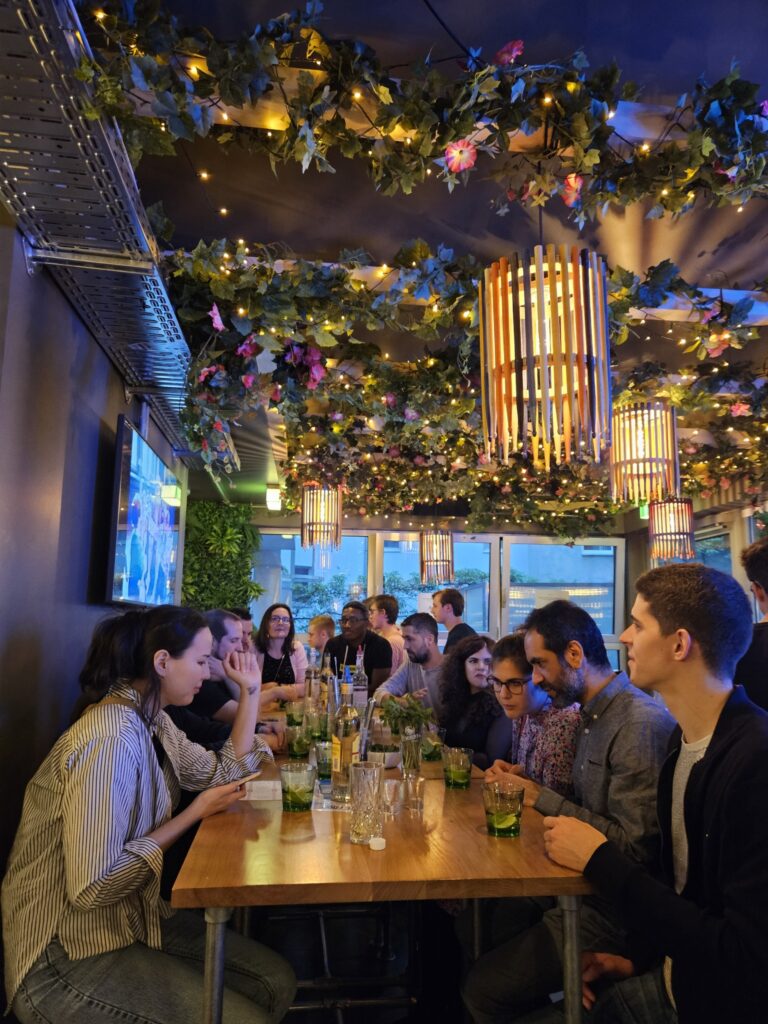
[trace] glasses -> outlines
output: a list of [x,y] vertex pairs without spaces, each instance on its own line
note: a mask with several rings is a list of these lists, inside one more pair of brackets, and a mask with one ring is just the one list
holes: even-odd
[[499,695],[505,688],[510,695],[520,695],[530,681],[530,677],[526,678],[510,679],[505,681],[501,681],[491,676],[491,680],[494,691]]
[[291,620],[290,616],[272,615],[269,621],[276,624],[290,624]]
[[347,625],[355,624],[363,622],[367,620],[360,616],[343,616],[338,620],[341,625],[349,624]]

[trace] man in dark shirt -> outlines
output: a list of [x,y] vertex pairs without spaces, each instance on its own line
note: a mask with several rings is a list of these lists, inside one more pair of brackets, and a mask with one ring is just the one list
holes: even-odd
[[341,631],[339,635],[330,639],[325,646],[324,655],[330,654],[331,666],[336,675],[343,675],[345,665],[349,665],[352,670],[355,666],[358,647],[363,648],[363,662],[368,681],[369,695],[373,695],[374,691],[390,676],[392,664],[392,648],[389,642],[368,628],[368,612],[363,602],[353,601],[344,605],[340,621]]
[[[594,951],[584,957],[585,1004],[595,1007],[589,1019],[601,1024],[632,1024],[640,1020],[663,1024],[716,1024],[765,1020],[768,951],[765,934],[768,904],[768,716],[749,700],[743,688],[732,686],[733,667],[749,642],[751,611],[742,589],[732,577],[706,566],[694,563],[664,566],[640,576],[630,625],[620,638],[627,646],[630,675],[639,687],[657,690],[678,722],[660,776],[657,802],[661,836],[661,881],[627,858],[610,839],[584,822],[545,817],[545,849],[555,862],[582,872],[601,894],[611,899],[630,934],[628,958]],[[599,993],[607,978],[618,982]]]
[[448,636],[443,649],[444,655],[453,646],[461,640],[475,634],[475,630],[462,620],[465,604],[464,597],[459,590],[452,588],[447,588],[433,593],[432,614],[438,624],[448,630]]
[[735,684],[743,685],[750,699],[764,709],[768,711],[768,537],[757,541],[741,552],[741,561],[751,585],[751,589],[763,618],[754,625],[751,644],[737,665],[733,680]]

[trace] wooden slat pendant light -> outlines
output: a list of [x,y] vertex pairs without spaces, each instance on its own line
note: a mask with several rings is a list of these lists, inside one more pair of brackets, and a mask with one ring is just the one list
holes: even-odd
[[612,499],[619,503],[648,503],[679,495],[680,485],[677,430],[675,410],[665,400],[657,399],[619,407],[614,410],[612,435],[613,439],[610,461]]
[[303,548],[316,547],[328,548],[332,547],[337,548],[341,545],[342,497],[341,487],[332,485],[310,482],[303,485],[301,511],[301,544]]
[[532,254],[502,258],[486,270],[480,286],[480,340],[482,422],[486,454],[507,464],[513,454],[529,455],[534,465],[549,469],[553,460],[557,464],[588,456],[600,462],[611,441],[611,401],[606,272],[604,261],[594,253],[574,247],[548,245],[535,247]]
[[658,502],[651,502],[649,506],[649,540],[651,564],[655,567],[670,561],[690,561],[695,558],[694,539],[693,507],[692,500],[674,497]]
[[421,584],[426,585],[436,585],[453,581],[454,575],[454,561],[453,538],[452,534],[449,530],[437,528],[430,528],[421,531],[419,539]]

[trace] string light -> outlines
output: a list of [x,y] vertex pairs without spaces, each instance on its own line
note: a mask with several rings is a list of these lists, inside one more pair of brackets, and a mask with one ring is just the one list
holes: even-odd
[[227,216],[229,212],[227,207],[221,207],[219,210],[219,214],[222,216]]
[[200,180],[204,181],[209,181],[211,177],[210,173],[206,170],[201,170],[199,173]]

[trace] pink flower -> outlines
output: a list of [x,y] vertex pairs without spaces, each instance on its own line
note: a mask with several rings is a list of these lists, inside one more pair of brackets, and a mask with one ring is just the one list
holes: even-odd
[[761,101],[759,106],[760,112],[763,117],[768,117],[768,99]]
[[384,401],[385,405],[389,408],[393,408],[396,404],[396,397],[393,393],[389,392],[384,395]]
[[254,335],[250,334],[236,350],[236,354],[244,358],[249,358],[257,354],[261,351],[261,346],[256,340]]
[[216,419],[213,424],[213,429],[214,429],[220,432],[224,432],[223,421]]
[[697,450],[696,446],[692,444],[689,444],[684,447],[684,452],[687,454],[696,454]]
[[414,465],[423,466],[427,464],[427,460],[421,455],[416,455],[413,460]]
[[704,313],[701,318],[701,322],[704,324],[708,323],[719,315],[721,310],[719,301],[716,301],[711,308]]
[[304,356],[304,360],[305,364],[311,366],[322,361],[322,355],[319,349],[313,346],[308,346]]
[[484,453],[479,453],[477,461],[479,465],[488,465],[491,461],[489,457]]
[[302,362],[303,356],[303,351],[300,344],[287,344],[285,352],[285,361],[291,365],[297,366]]
[[248,374],[242,375],[241,380],[245,388],[248,389],[252,388],[256,379],[256,374]]
[[719,487],[724,490],[730,489],[731,484],[731,480],[725,476],[720,479],[719,483]]
[[406,407],[404,411],[404,419],[408,422],[412,422],[419,419],[419,413],[410,407]]
[[214,303],[208,314],[211,318],[213,328],[217,331],[224,331],[225,328],[216,303]]
[[326,370],[320,363],[315,363],[310,368],[309,378],[306,386],[311,390],[316,389],[321,380],[326,376]]
[[465,170],[471,169],[475,164],[477,157],[477,150],[473,143],[466,139],[450,143],[446,148],[444,155],[446,164],[449,170],[453,173],[459,173]]
[[576,206],[581,200],[581,190],[583,186],[583,179],[580,175],[573,173],[569,173],[565,178],[562,191],[563,203],[570,208]]
[[203,369],[198,376],[198,383],[204,383],[207,378],[215,374],[217,370],[217,366],[211,365]]
[[702,490],[701,493],[701,497],[705,499],[707,499],[711,497],[712,493],[710,490]]
[[341,422],[344,417],[342,413],[338,411],[334,411],[329,416],[330,420],[334,422]]
[[505,44],[494,56],[494,63],[499,66],[504,67],[510,65],[515,61],[517,57],[521,56],[524,50],[524,44],[522,39],[516,39]]
[[508,484],[504,484],[500,489],[501,493],[507,495],[511,493],[512,489],[510,485]]
[[742,401],[737,401],[732,404],[730,408],[730,412],[732,416],[747,416],[752,414],[752,412],[750,404]]
[[722,334],[712,333],[704,344],[709,356],[713,358],[717,358],[729,347],[730,341],[730,334],[724,331]]
[[396,446],[392,446],[388,448],[387,453],[391,458],[399,458],[401,454],[400,448]]
[[208,451],[209,447],[208,441],[206,439],[202,439],[201,443],[201,447],[203,451]]
[[270,394],[270,400],[276,403],[280,402],[282,397],[281,386],[277,383],[273,388]]

